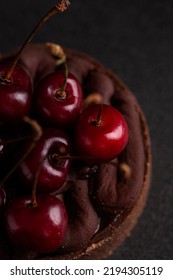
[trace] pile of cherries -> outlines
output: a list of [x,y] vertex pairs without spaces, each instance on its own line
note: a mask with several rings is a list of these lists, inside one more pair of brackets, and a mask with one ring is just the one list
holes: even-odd
[[[63,202],[63,196],[58,198],[55,194],[65,183],[70,170],[72,161],[77,160],[83,161],[88,166],[98,165],[110,161],[119,155],[126,146],[128,139],[128,128],[125,120],[122,114],[110,105],[102,104],[90,104],[84,108],[84,104],[82,88],[78,81],[68,70],[65,60],[64,62],[64,70],[54,72],[43,78],[34,86],[29,71],[22,66],[16,58],[14,61],[7,59],[0,64],[0,127],[10,129],[11,126],[20,127],[21,123],[27,122],[34,132],[31,138],[19,142],[21,149],[19,152],[20,156],[16,166],[12,170],[16,175],[20,183],[20,187],[18,193],[15,198],[9,199],[6,195],[9,184],[5,184],[7,180],[2,180],[0,187],[0,215],[3,216],[4,224],[8,237],[14,245],[26,250],[34,251],[40,253],[47,253],[55,251],[61,244],[67,231],[68,223],[68,214]],[[2,157],[6,147],[6,142],[0,138],[0,157]],[[67,4],[67,1],[61,1],[61,4]]]

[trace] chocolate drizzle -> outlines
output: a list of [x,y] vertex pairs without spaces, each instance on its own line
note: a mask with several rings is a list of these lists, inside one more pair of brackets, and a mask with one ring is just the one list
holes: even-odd
[[[100,93],[104,103],[110,104],[122,112],[126,119],[129,129],[129,141],[127,146],[121,155],[110,163],[90,168],[80,164],[75,166],[69,175],[66,183],[61,189],[69,217],[69,223],[67,233],[61,247],[54,254],[43,256],[37,255],[32,252],[19,253],[5,242],[6,237],[0,236],[0,259],[33,258],[55,258],[59,259],[64,258],[68,259],[87,257],[91,258],[91,253],[96,247],[100,248],[106,239],[109,240],[114,231],[126,218],[132,210],[141,193],[143,187],[149,179],[150,161],[150,149],[149,138],[146,124],[141,110],[134,96],[125,85],[121,82],[117,76],[94,59],[84,54],[71,50],[65,50],[69,70],[80,82],[84,91],[84,97],[88,97],[92,93]],[[45,45],[29,45],[25,50],[20,62],[28,69],[35,84],[38,80],[57,69],[56,63],[56,59],[51,56]],[[127,164],[131,171],[129,178],[125,178],[120,171],[119,167],[121,163]],[[97,258],[94,254],[93,258]],[[7,244],[6,248],[4,244]]]

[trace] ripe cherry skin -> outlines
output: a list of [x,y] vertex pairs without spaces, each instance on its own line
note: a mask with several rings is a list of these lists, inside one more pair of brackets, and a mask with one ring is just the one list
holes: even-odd
[[70,164],[70,159],[62,159],[58,160],[57,156],[69,155],[70,151],[70,146],[69,139],[63,131],[53,128],[43,128],[43,134],[39,141],[36,144],[34,148],[29,155],[22,163],[19,167],[18,174],[20,180],[21,180],[22,184],[29,188],[31,190],[33,187],[34,182],[37,171],[38,171],[38,175],[36,188],[38,193],[49,193],[53,192],[57,190],[62,186],[66,179],[69,170]]
[[[21,65],[17,64],[14,69],[11,75],[9,83],[6,83],[1,80],[0,81],[0,121],[2,123],[12,123],[21,121],[23,117],[29,113],[31,105],[32,92],[32,85],[30,76],[28,72]],[[4,77],[8,70],[11,65],[12,64],[8,61],[9,62],[2,62],[0,65],[0,77]]]
[[119,155],[125,147],[127,143],[128,139],[128,127],[123,115],[119,111],[113,107],[109,105],[103,104],[92,104],[87,107],[82,113],[76,125],[74,138],[76,150],[79,155],[89,164],[99,164],[110,161]]
[[30,250],[39,253],[49,253],[54,251],[60,246],[65,234],[67,226],[68,220],[67,214],[64,205],[61,200],[53,196],[49,195],[37,195],[37,206],[33,207],[29,204],[31,203],[30,197],[19,197],[11,201],[7,206],[5,213],[5,225],[8,237],[14,245],[24,250]]
[[72,74],[68,73],[67,83],[65,88],[64,97],[59,94],[64,82],[65,76],[63,72],[55,72],[50,74],[41,80],[35,88],[34,93],[35,111],[40,121],[47,125],[52,126],[64,128],[67,127],[71,127],[76,121],[81,111],[82,107],[82,95],[83,97],[81,86],[77,80]]

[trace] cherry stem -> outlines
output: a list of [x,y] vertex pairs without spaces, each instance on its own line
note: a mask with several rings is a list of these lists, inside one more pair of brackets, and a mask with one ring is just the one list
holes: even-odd
[[34,181],[32,189],[32,193],[30,207],[36,207],[37,205],[36,195],[37,185],[38,179],[40,172],[42,166],[47,156],[48,155],[46,155],[39,164],[36,172]]
[[67,83],[68,73],[68,67],[67,63],[66,56],[62,47],[59,45],[52,43],[49,42],[46,44],[50,51],[51,55],[58,58],[56,62],[56,65],[60,65],[63,64],[64,68],[64,81],[62,87],[55,93],[55,97],[60,100],[62,100],[66,99],[67,95],[66,91],[65,91]]
[[67,97],[66,89],[68,74],[68,67],[66,62],[64,62],[64,81],[62,86],[55,94],[55,98],[57,98],[59,100],[65,100]]
[[59,160],[64,160],[62,159],[67,160],[88,160],[93,158],[91,157],[85,157],[70,155],[59,155],[55,153],[50,156],[58,161]]
[[62,96],[63,98],[64,94],[66,99],[66,92],[65,91],[67,83],[68,73],[68,68],[66,60],[65,59],[64,66],[64,82],[60,90],[60,98]]
[[33,129],[33,140],[31,144],[26,152],[14,166],[3,179],[1,183],[4,184],[5,182],[13,173],[27,157],[35,146],[36,142],[41,138],[42,134],[42,129],[40,125],[34,120],[30,119],[27,115],[23,120],[31,125]]
[[94,124],[92,125],[99,126],[102,124],[101,116],[102,112],[102,104],[99,104],[99,108],[98,112],[97,119],[92,122]]
[[11,75],[23,52],[27,44],[29,44],[32,39],[34,36],[47,20],[51,17],[57,13],[62,13],[67,9],[70,4],[71,3],[67,0],[61,0],[60,3],[59,3],[50,10],[40,21],[35,27],[32,32],[31,32],[26,40],[22,46],[19,50],[18,54],[16,55],[15,59],[12,64],[8,71],[7,72],[4,78],[4,80],[8,82],[10,79]]
[[9,140],[0,141],[0,145],[5,144],[13,143],[14,142],[23,141],[33,137],[33,135],[28,135],[24,136],[13,138]]

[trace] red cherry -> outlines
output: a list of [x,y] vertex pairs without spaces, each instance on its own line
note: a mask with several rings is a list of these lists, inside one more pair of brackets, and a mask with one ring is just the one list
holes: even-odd
[[[21,121],[23,116],[27,115],[29,112],[31,106],[31,102],[32,94],[31,96],[32,86],[31,79],[28,72],[24,69],[21,65],[17,64],[14,69],[8,82],[4,82],[3,79],[0,79],[0,104],[4,104],[0,108],[0,122],[3,123]],[[3,78],[8,70],[10,68],[11,64],[10,62],[2,62],[0,65],[0,77]]]
[[116,109],[111,106],[103,104],[94,104],[89,106],[83,111],[77,124],[75,130],[75,143],[76,149],[79,155],[84,158],[87,163],[94,164],[98,164],[106,162],[111,160],[118,156],[126,146],[128,139],[128,128],[125,120],[122,114]]
[[23,197],[17,198],[9,203],[7,206],[5,214],[5,223],[7,234],[14,245],[15,245],[21,249],[34,251],[40,253],[47,253],[55,251],[60,245],[64,237],[66,231],[68,220],[66,211],[64,206],[61,200],[57,198],[50,195],[41,195],[37,197],[37,206],[31,206],[31,201],[29,197]]
[[80,85],[76,78],[71,74],[69,72],[64,91],[62,88],[64,83],[65,77],[64,72],[55,72],[50,74],[41,80],[35,89],[34,94],[35,107],[35,111],[37,114],[40,120],[48,125],[58,127],[69,127],[73,125],[76,121],[81,111],[82,107],[82,90]]
[[24,185],[32,189],[34,182],[38,170],[39,168],[39,172],[37,180],[37,192],[44,193],[50,193],[60,188],[65,181],[69,170],[70,164],[70,159],[57,158],[60,157],[69,155],[70,149],[69,139],[63,131],[52,128],[44,128],[42,136],[33,149],[19,167],[18,174],[20,179]]

